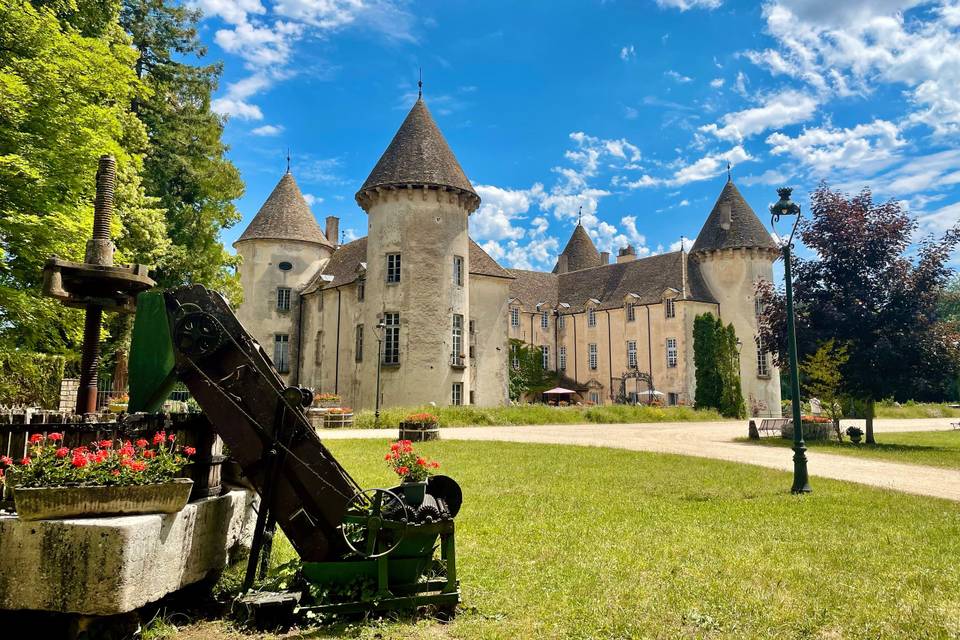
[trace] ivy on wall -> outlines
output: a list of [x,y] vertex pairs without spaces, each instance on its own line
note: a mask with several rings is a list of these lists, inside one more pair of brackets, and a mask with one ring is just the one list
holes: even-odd
[[694,359],[696,379],[695,404],[697,408],[714,408],[724,416],[730,418],[746,418],[746,410],[741,387],[739,360],[735,330],[732,324],[724,326],[721,320],[710,313],[704,313],[695,318],[693,331],[694,343]]

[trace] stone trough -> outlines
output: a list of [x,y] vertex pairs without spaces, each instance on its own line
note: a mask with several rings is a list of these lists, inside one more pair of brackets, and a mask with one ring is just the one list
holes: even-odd
[[0,515],[0,610],[34,610],[91,616],[106,616],[130,612],[187,586],[215,575],[248,549],[253,529],[253,491],[234,488],[219,496],[196,500],[177,513],[100,518],[24,521],[12,515]]

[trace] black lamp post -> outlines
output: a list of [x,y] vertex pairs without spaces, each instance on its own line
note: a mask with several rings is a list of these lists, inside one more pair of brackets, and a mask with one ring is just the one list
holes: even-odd
[[783,187],[778,189],[779,201],[770,207],[772,228],[781,216],[796,216],[790,235],[782,246],[783,253],[786,301],[788,352],[791,381],[794,464],[793,494],[812,492],[809,482],[805,442],[803,438],[800,397],[798,363],[791,271],[791,254],[793,238],[801,216],[801,207],[790,200],[792,188]]
[[383,331],[385,327],[384,321],[380,320],[373,330],[378,343],[377,368],[375,406],[375,427],[379,427],[380,411],[380,392],[381,376],[382,354],[382,349]]

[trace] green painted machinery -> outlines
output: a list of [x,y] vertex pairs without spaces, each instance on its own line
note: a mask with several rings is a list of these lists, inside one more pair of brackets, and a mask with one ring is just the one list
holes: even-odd
[[447,476],[434,476],[423,486],[362,490],[322,443],[303,412],[314,396],[308,389],[286,386],[257,342],[240,324],[223,297],[198,285],[167,290],[145,292],[138,296],[130,359],[130,413],[157,411],[175,383],[183,381],[261,499],[245,583],[249,589],[259,569],[262,575],[274,526],[282,529],[302,559],[302,577],[330,594],[342,593],[347,585],[368,582],[374,597],[363,599],[331,598],[316,602],[302,601],[298,594],[249,594],[244,601],[249,605],[266,604],[317,613],[352,613],[430,605],[452,610],[461,599],[456,570],[454,519],[463,501],[459,485]]

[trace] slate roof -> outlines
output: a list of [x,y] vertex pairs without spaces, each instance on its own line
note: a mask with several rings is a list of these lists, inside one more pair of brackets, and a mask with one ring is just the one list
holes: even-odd
[[[731,248],[777,248],[770,234],[748,204],[732,181],[728,180],[701,230],[692,248],[690,253]],[[732,219],[728,229],[723,229],[724,215],[724,205],[729,205]]]
[[[367,236],[341,246],[335,251],[323,269],[314,275],[302,292],[311,293],[322,288],[334,288],[354,282],[360,276],[359,264],[367,261]],[[475,242],[469,239],[469,274],[513,279],[511,272],[502,267]]]
[[455,188],[473,195],[479,204],[479,198],[430,113],[424,101],[420,97],[410,111],[387,148],[358,192],[356,197],[359,203],[362,192],[377,187],[402,187],[408,185],[418,185]]
[[259,239],[295,240],[316,243],[332,247],[333,245],[325,236],[316,219],[312,213],[291,173],[287,172],[282,177],[249,225],[234,244],[248,240]]
[[[533,311],[537,302],[547,302],[551,307],[563,302],[570,305],[570,312],[582,311],[590,298],[599,300],[598,310],[621,307],[626,296],[631,293],[640,296],[636,303],[645,304],[658,303],[665,289],[672,288],[683,292],[681,252],[673,252],[625,262],[611,264],[559,274],[519,270],[510,270],[516,278],[510,285],[510,298],[519,298],[525,310]],[[687,259],[687,299],[715,303],[716,301],[705,284],[696,261]]]
[[[561,254],[567,256],[567,271],[573,271],[595,267],[601,265],[601,258],[599,253],[582,224],[578,223]],[[552,272],[556,274],[559,267],[559,260]]]

